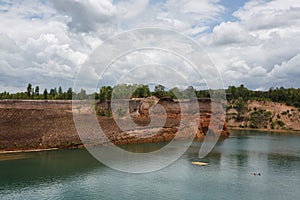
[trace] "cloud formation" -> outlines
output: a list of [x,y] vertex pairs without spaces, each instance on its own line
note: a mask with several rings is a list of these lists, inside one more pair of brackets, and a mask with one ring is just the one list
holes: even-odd
[[223,20],[225,11],[230,9],[219,0],[156,0],[127,1],[97,0],[51,0],[47,1],[35,0],[5,0],[0,2],[0,90],[22,91],[28,82],[49,88],[60,85],[64,87],[72,86],[76,73],[91,52],[100,44],[108,38],[127,30],[145,27],[160,27],[175,30],[195,39],[207,49],[223,76],[225,86],[244,84],[253,89],[261,88],[266,89],[272,86],[298,87],[300,52],[300,2],[296,0],[276,0],[272,1],[262,0],[258,1],[254,0],[246,1],[243,6],[231,13],[231,21]]
[[214,27],[212,32],[199,37],[200,41],[205,43],[225,78],[224,79],[226,85],[232,84],[236,85],[242,83],[254,89],[259,88],[267,89],[272,86],[299,87],[298,83],[292,80],[299,80],[299,65],[295,61],[298,57],[300,50],[298,47],[300,43],[300,15],[299,17],[300,2],[296,0],[254,1],[248,2],[241,8],[232,14],[238,19],[232,22],[222,22]]

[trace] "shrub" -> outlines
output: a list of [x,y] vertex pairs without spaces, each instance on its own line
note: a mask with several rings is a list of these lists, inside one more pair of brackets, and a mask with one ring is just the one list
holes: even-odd
[[277,114],[277,118],[280,119],[281,118],[280,114]]
[[111,117],[111,113],[108,111],[102,111],[104,110],[97,112],[98,115],[107,117]]
[[283,121],[279,120],[278,119],[277,123],[280,127],[284,127],[285,125],[285,123]]
[[227,105],[226,107],[226,111],[229,111],[232,107],[232,105]]
[[275,127],[275,123],[273,121],[271,124],[271,129],[274,129]]
[[251,128],[255,128],[266,127],[268,126],[268,122],[271,120],[272,112],[261,109],[257,109],[257,110],[251,113],[249,119]]

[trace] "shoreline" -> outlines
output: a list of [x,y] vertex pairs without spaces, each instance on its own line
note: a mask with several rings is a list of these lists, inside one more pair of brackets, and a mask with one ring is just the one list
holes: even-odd
[[35,149],[19,150],[0,150],[0,155],[5,154],[9,154],[20,153],[24,153],[37,152],[52,151],[56,150],[60,150],[63,148],[49,148],[45,149]]
[[[2,155],[13,154],[24,153],[41,152],[50,151],[61,150],[65,149],[66,150],[79,149],[83,149],[86,147],[82,146],[80,146],[76,148],[55,148],[37,149],[33,149],[15,150],[0,150],[0,156]],[[234,130],[252,131],[261,131],[267,133],[287,133],[296,134],[300,134],[300,130],[280,130],[276,129],[272,130],[266,129],[262,129],[244,128],[235,127],[233,128],[229,128],[229,131]],[[154,142],[147,142],[149,143],[143,143],[145,144],[149,144]],[[133,144],[135,144],[134,142]]]
[[228,127],[229,131],[234,130],[238,130],[253,131],[259,131],[273,133],[271,132],[276,133],[289,133],[294,134],[292,133],[300,134],[300,130],[294,130],[278,129],[263,129],[247,128],[232,127]]

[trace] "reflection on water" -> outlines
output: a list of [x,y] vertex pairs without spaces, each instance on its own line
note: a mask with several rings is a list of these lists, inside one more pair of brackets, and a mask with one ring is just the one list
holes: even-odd
[[0,161],[12,160],[16,160],[25,159],[32,158],[32,155],[26,154],[13,153],[10,153],[6,154],[0,154]]
[[35,184],[40,181],[42,182],[47,181],[47,182],[57,178],[59,179],[63,179],[73,175],[85,172],[96,167],[100,167],[102,165],[91,157],[86,151],[82,150],[57,150],[53,151],[41,152],[24,153],[14,154],[0,155],[0,158],[8,156],[12,157],[14,156],[17,158],[13,160],[0,161],[0,166],[1,176],[0,185],[6,185],[6,187],[9,183],[13,183],[16,185],[25,181],[27,185],[28,184]]
[[[300,136],[280,133],[270,134],[254,131],[233,131],[230,138],[218,144],[210,154],[205,159],[198,159],[198,153],[201,143],[194,143],[178,161],[164,169],[156,172],[144,174],[129,174],[115,171],[103,165],[97,161],[84,150],[61,150],[55,151],[0,155],[0,199],[146,199],[273,199],[298,199],[300,195],[299,189],[300,181]],[[164,145],[165,144],[148,144],[146,145],[128,145],[122,147],[135,152],[148,152]],[[208,162],[208,166],[191,165],[195,161]],[[260,172],[263,176],[253,176],[254,172]]]

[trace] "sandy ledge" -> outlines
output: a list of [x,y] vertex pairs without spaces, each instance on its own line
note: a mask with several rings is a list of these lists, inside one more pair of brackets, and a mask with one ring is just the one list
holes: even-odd
[[6,154],[21,153],[33,152],[37,152],[48,151],[58,150],[61,148],[49,148],[47,149],[36,149],[20,150],[10,150],[8,151],[4,150],[0,150],[0,154]]

